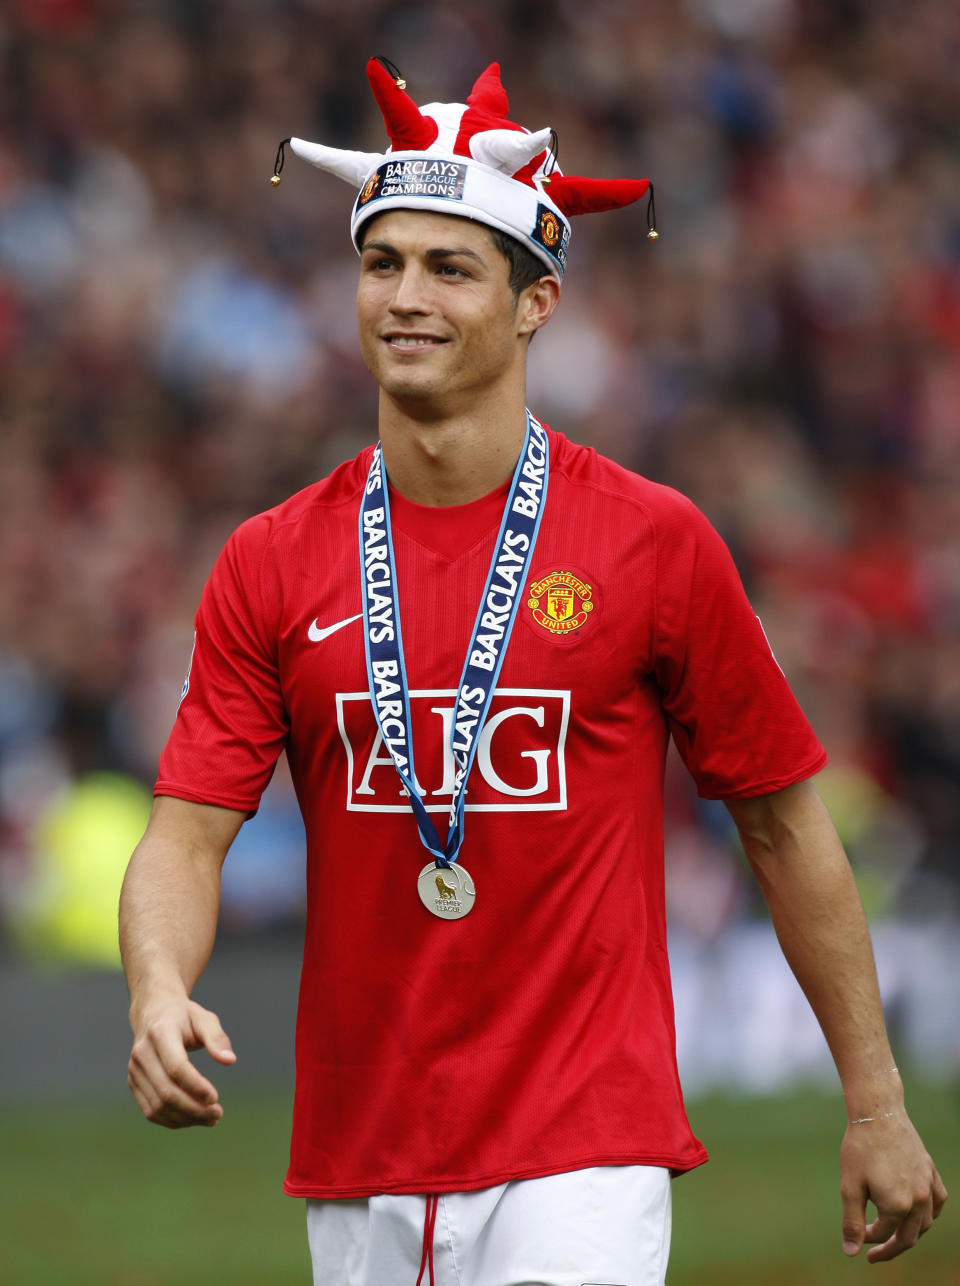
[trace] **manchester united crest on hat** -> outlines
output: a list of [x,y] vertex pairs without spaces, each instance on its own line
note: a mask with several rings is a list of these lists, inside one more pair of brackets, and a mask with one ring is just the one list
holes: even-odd
[[380,183],[380,173],[378,170],[368,179],[361,191],[358,200],[358,205],[365,205],[375,194]]
[[570,233],[568,226],[561,223],[555,212],[543,204],[538,204],[535,227],[532,234],[533,240],[543,247],[558,263],[562,269],[566,266],[567,251]]

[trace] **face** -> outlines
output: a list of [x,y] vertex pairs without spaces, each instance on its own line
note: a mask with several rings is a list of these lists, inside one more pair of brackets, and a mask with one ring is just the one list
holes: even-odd
[[422,211],[396,210],[376,217],[365,234],[358,292],[358,317],[361,346],[366,364],[386,394],[400,403],[425,404],[451,414],[477,397],[523,376],[527,335],[541,323],[526,297],[537,291],[536,285],[516,299],[508,283],[508,263],[483,226],[459,217]]

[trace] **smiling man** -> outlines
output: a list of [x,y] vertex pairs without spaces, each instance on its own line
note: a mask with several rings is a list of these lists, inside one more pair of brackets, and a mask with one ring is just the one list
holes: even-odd
[[[360,342],[365,362],[380,385],[380,435],[392,482],[403,496],[427,505],[446,506],[476,500],[502,483],[515,466],[525,427],[525,367],[527,342],[548,319],[559,299],[559,280],[534,260],[533,279],[523,290],[510,287],[508,264],[489,229],[476,222],[427,211],[397,209],[378,215],[363,232],[358,304]],[[463,479],[448,476],[450,469],[469,471]]]
[[526,348],[558,304],[573,215],[627,204],[648,193],[647,180],[598,181],[560,175],[549,129],[533,135],[511,122],[495,64],[480,77],[466,104],[414,105],[400,81],[375,59],[367,69],[392,139],[385,155],[345,152],[291,139],[293,151],[356,185],[351,235],[362,258],[357,303],[361,351],[380,388],[378,445],[234,533],[214,568],[198,611],[192,668],[160,767],[153,818],[128,870],[121,901],[121,940],[131,997],[130,1085],[147,1118],[166,1127],[214,1124],[223,1116],[216,1088],[187,1058],[201,1046],[226,1067],[235,1057],[217,1016],[189,999],[214,943],[222,860],[286,749],[306,824],[308,909],[297,1035],[297,1084],[287,1193],[305,1198],[315,1286],[398,1286],[423,1280],[468,1286],[662,1285],[670,1241],[670,1178],[707,1159],[686,1118],[677,1074],[663,904],[663,764],[671,734],[703,795],[726,800],[761,883],[785,952],[821,1023],[841,1076],[849,1119],[841,1153],[844,1250],[888,1260],[915,1243],[937,1215],[947,1194],[908,1118],[887,1039],[863,912],[838,838],[809,779],[826,760],[768,647],[722,541],[689,501],[547,430],[525,406]]

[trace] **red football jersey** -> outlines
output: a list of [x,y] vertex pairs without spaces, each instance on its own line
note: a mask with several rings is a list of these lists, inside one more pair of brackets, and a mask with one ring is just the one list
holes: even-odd
[[[364,658],[357,524],[370,449],[278,507],[245,522],[229,540],[203,593],[189,684],[161,763],[156,792],[253,812],[285,745],[307,831],[307,929],[297,1028],[297,1080],[288,1193],[316,1197],[465,1190],[587,1166],[649,1163],[687,1170],[706,1158],[685,1117],[677,1071],[664,911],[662,780],[670,732],[705,797],[749,796],[773,791],[816,773],[826,757],[788,688],[721,539],[690,501],[552,433],[549,489],[534,561],[468,784],[463,864],[476,884],[476,905],[464,920],[440,921],[421,905],[415,881],[429,858],[372,714]],[[506,498],[507,486],[471,505],[429,509],[392,495],[393,533],[417,775],[443,837],[455,773],[449,743],[454,696]]]

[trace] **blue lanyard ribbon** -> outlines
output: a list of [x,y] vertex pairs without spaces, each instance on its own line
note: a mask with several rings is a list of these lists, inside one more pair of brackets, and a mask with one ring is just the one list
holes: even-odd
[[450,743],[456,770],[446,845],[442,843],[425,806],[415,773],[408,685],[403,651],[388,491],[380,443],[374,451],[360,508],[359,536],[365,652],[370,695],[378,728],[410,799],[422,842],[441,868],[456,862],[463,841],[466,786],[529,572],[547,494],[549,470],[548,436],[542,425],[527,411],[524,442],[511,484],[491,562],[459,682]]

